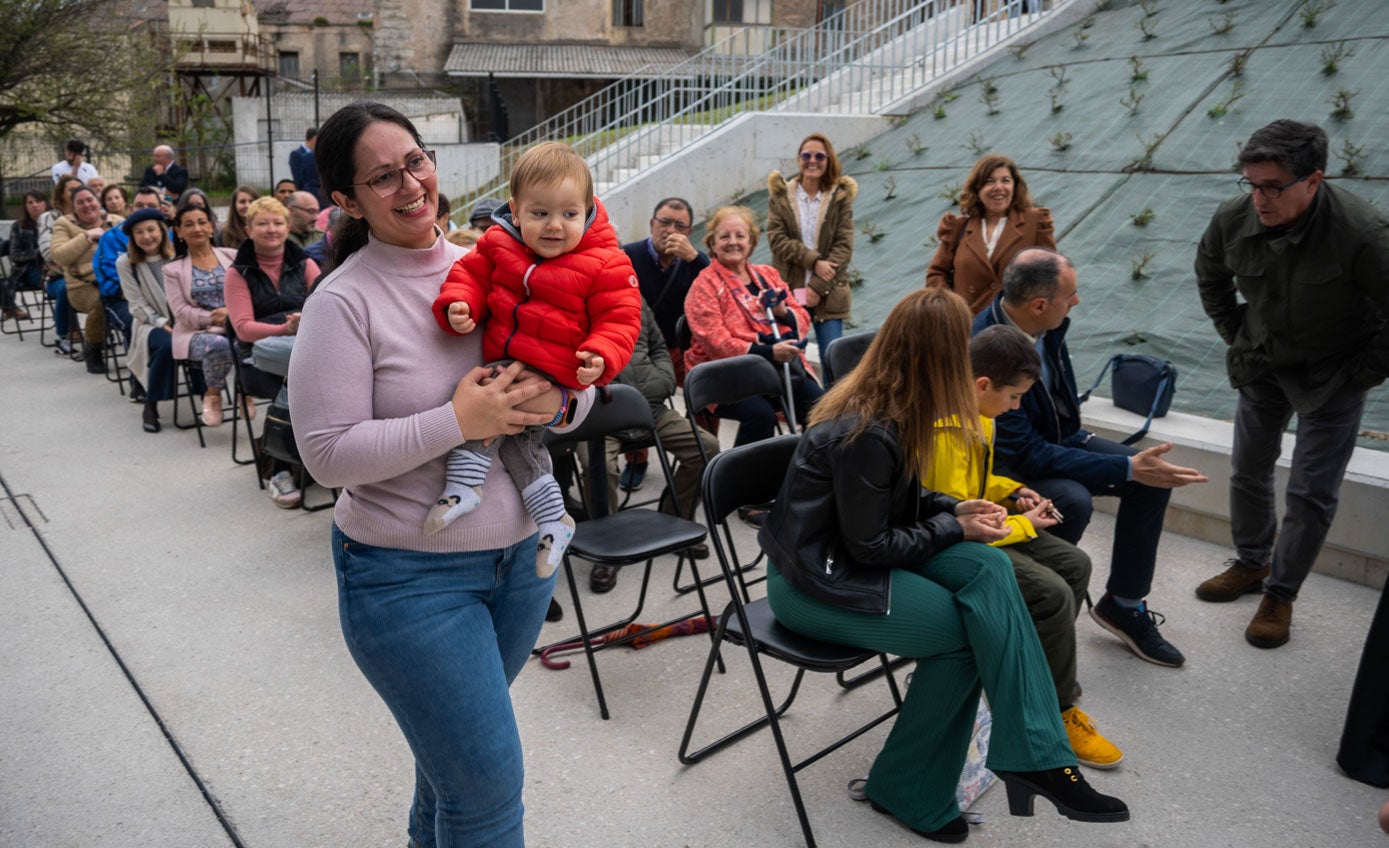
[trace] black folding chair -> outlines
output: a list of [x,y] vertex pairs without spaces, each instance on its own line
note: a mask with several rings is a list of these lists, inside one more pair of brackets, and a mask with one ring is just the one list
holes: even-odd
[[[766,598],[746,603],[737,587],[737,571],[727,549],[733,545],[729,519],[740,506],[766,502],[776,497],[799,441],[799,436],[785,435],[720,452],[708,465],[703,476],[703,503],[711,538],[731,600],[719,618],[719,626],[704,669],[679,750],[679,760],[689,766],[769,725],[787,783],[808,847],[816,845],[795,774],[897,714],[903,700],[886,655],[868,650],[817,641],[789,631],[777,622]],[[868,662],[876,656],[887,679],[894,706],[844,736],[796,763],[791,761],[779,720],[795,700],[806,671],[837,674]],[[751,662],[763,708],[763,715],[729,734],[692,752],[689,748],[714,669],[724,642],[745,646]],[[775,705],[761,664],[764,656],[796,667],[796,674],[784,702]]]
[[[698,430],[697,414],[712,406],[740,401],[755,396],[769,396],[785,412],[788,401],[784,393],[784,384],[776,368],[766,358],[753,354],[699,363],[687,373],[684,386],[684,403],[691,428]],[[755,567],[760,558],[760,553],[754,560],[739,567],[739,583],[742,588],[744,599],[748,597],[742,573]],[[694,584],[680,585],[680,569],[677,567],[672,588],[681,595],[693,590]],[[707,468],[710,457],[704,454],[703,443],[699,441],[701,456]],[[717,575],[705,579],[705,585],[718,581]]]
[[[174,427],[181,430],[196,429],[200,447],[207,448],[203,430],[203,423],[200,415],[202,392],[199,388],[203,384],[201,363],[190,360],[180,359],[175,361],[177,375],[174,395],[172,399],[172,415]],[[185,399],[192,419],[191,423],[180,422],[179,408]]]
[[[597,651],[629,643],[647,630],[609,641],[596,641],[634,622],[643,609],[656,556],[681,552],[704,540],[707,534],[704,524],[639,506],[578,522],[573,539],[562,560],[580,633],[535,650],[535,654],[555,645],[581,639],[603,720],[610,717],[595,660]],[[592,407],[582,425],[569,432],[546,434],[546,444],[556,447],[602,439],[625,430],[639,429],[649,434],[668,489],[674,491],[670,463],[655,430],[649,402],[636,388],[620,384],[609,387],[609,396]],[[639,596],[633,613],[617,622],[591,628],[586,623],[572,565],[574,557],[597,564],[620,566],[646,562]],[[714,627],[702,586],[699,590],[700,610],[711,633]],[[656,625],[654,629],[688,619],[693,613]],[[698,575],[692,558],[691,569]]]
[[821,354],[821,365],[827,388],[852,370],[859,362],[876,335],[876,331],[869,331],[840,337],[831,342]]

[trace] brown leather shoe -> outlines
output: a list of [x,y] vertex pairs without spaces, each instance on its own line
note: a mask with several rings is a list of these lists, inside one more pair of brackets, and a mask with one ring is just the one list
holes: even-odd
[[1289,632],[1293,608],[1292,602],[1281,600],[1265,593],[1258,610],[1246,630],[1246,640],[1253,646],[1266,649],[1277,648],[1289,641]]
[[610,565],[595,564],[590,573],[589,583],[591,591],[596,594],[601,594],[609,592],[615,587],[618,567]]
[[1214,602],[1227,602],[1235,600],[1246,594],[1259,593],[1262,589],[1262,581],[1269,575],[1270,569],[1267,564],[1259,568],[1252,568],[1235,559],[1226,560],[1227,567],[1224,572],[1199,584],[1195,591],[1196,596],[1203,601]]

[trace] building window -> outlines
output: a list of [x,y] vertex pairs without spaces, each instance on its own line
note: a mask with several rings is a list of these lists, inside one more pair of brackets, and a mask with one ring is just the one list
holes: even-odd
[[361,73],[360,54],[356,52],[343,52],[339,54],[339,76],[345,79],[356,79],[360,77]]
[[743,0],[712,0],[713,4],[712,17],[713,22],[717,24],[743,24]]
[[471,11],[491,11],[544,13],[545,9],[545,0],[469,0],[469,7]]
[[300,54],[297,52],[288,52],[282,51],[279,55],[279,75],[283,77],[296,78],[300,77]]
[[623,27],[640,27],[644,26],[643,5],[643,0],[613,0],[613,25]]

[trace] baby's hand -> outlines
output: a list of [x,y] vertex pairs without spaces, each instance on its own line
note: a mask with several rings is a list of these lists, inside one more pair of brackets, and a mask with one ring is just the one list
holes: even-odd
[[602,376],[605,366],[604,360],[601,356],[589,351],[578,351],[575,356],[585,363],[579,367],[576,373],[578,381],[581,385],[587,386],[592,384]]
[[470,318],[470,309],[467,303],[463,301],[456,301],[448,306],[448,318],[451,329],[460,334],[469,334],[476,328],[476,322]]

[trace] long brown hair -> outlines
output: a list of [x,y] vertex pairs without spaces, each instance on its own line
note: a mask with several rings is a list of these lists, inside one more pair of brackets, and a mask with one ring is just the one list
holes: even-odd
[[986,154],[974,164],[960,192],[959,204],[962,211],[967,215],[983,217],[984,211],[978,195],[993,172],[1000,167],[1008,167],[1014,183],[1014,190],[1010,210],[1020,212],[1035,205],[1025,181],[1013,160],[1000,154]]
[[72,183],[81,184],[81,180],[72,174],[63,174],[55,184],[50,206],[64,215],[69,214],[71,210],[68,204],[67,186]]
[[222,246],[235,249],[248,239],[246,219],[237,211],[237,200],[240,195],[247,195],[252,202],[260,196],[254,188],[242,185],[236,188],[231,197],[231,207],[222,234]]
[[810,415],[809,426],[846,416],[858,418],[847,437],[852,440],[877,421],[894,423],[912,476],[919,479],[931,463],[936,421],[960,420],[968,433],[981,434],[968,350],[972,314],[963,298],[944,288],[916,290],[903,297],[890,312],[857,367],[839,381],[817,402]]

